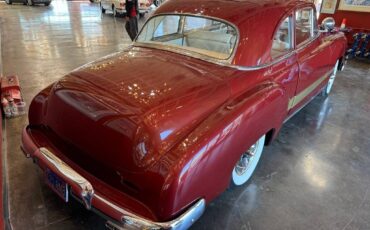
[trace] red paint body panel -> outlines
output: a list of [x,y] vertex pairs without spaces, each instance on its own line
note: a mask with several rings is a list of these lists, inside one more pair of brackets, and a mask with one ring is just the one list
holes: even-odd
[[[22,142],[24,151],[32,157],[38,157],[38,148],[46,147],[91,182],[98,195],[122,208],[154,221],[168,221],[179,215],[195,201],[204,197],[208,203],[227,188],[233,167],[243,152],[264,134],[272,132],[274,138],[287,117],[296,111],[324,86],[319,86],[294,108],[288,112],[288,101],[333,68],[336,61],[343,56],[346,42],[342,34],[322,34],[306,48],[292,52],[289,56],[271,64],[270,50],[275,30],[281,20],[296,7],[312,5],[304,2],[289,1],[285,3],[274,1],[207,1],[199,8],[199,1],[183,2],[179,0],[165,2],[154,14],[161,14],[174,12],[195,13],[202,9],[202,14],[228,21],[239,28],[240,38],[233,64],[241,66],[254,66],[266,64],[258,68],[246,70],[234,66],[220,65],[172,52],[156,49],[133,47],[82,67],[69,74],[37,95],[30,106],[28,128],[24,130]],[[119,221],[121,216],[99,199],[94,197],[92,204],[104,213]],[[217,10],[217,4],[223,6],[222,10]],[[40,168],[48,166],[41,163]]]

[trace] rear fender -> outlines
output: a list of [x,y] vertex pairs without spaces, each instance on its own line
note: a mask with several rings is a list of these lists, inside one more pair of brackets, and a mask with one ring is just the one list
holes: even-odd
[[208,202],[224,191],[229,185],[232,170],[243,152],[244,152],[263,135],[273,129],[277,132],[280,128],[287,114],[288,102],[288,98],[283,89],[275,83],[266,81],[225,104],[213,113],[185,138],[182,142],[167,155],[163,157],[157,166],[165,172],[171,171],[172,173],[166,178],[161,195],[161,204],[168,204],[162,207],[163,215],[177,212],[196,200],[203,197]]

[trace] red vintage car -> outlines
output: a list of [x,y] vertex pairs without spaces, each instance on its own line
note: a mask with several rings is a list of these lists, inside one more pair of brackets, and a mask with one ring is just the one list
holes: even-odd
[[[330,93],[337,70],[343,69],[346,40],[342,33],[331,31],[319,31],[314,4],[304,1],[256,1],[169,0],[165,2],[148,20],[132,45],[125,50],[79,68],[43,90],[33,99],[29,112],[29,125],[23,130],[22,147],[27,157],[31,157],[45,173],[46,183],[67,202],[71,196],[83,202],[87,209],[94,209],[110,219],[107,223],[110,228],[167,229],[187,229],[203,214],[206,205],[232,184],[238,186],[246,183],[255,169],[264,147],[274,139],[284,123],[320,92],[325,95]],[[325,24],[329,27],[332,22],[328,20]]]

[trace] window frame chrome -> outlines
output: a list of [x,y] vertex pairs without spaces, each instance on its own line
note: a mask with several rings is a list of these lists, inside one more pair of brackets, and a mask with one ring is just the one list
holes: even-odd
[[[145,47],[159,49],[181,54],[192,57],[200,59],[214,63],[226,65],[230,65],[234,59],[236,52],[240,39],[240,35],[239,28],[234,24],[226,20],[219,18],[205,15],[185,13],[161,13],[153,16],[148,19],[140,30],[138,34],[133,43],[133,47]],[[195,17],[207,19],[221,22],[231,27],[235,30],[237,37],[233,47],[232,52],[227,59],[220,59],[203,54],[181,48],[181,46],[173,46],[154,43],[138,42],[137,40],[139,36],[143,31],[149,21],[150,21],[154,18],[160,16],[185,16]]]
[[272,61],[268,63],[274,62],[276,60],[280,60],[281,57],[285,57],[292,52],[294,52],[295,48],[295,43],[294,22],[294,18],[293,20],[294,15],[291,13],[284,15],[283,19],[279,21],[278,25],[274,32],[272,40],[275,36],[281,25],[285,20],[287,18],[289,18],[289,29],[290,45],[290,49],[279,55],[275,57],[272,56],[272,45],[270,51],[270,56]]
[[[268,62],[261,65],[251,66],[244,66],[232,64],[232,62],[234,59],[240,39],[240,35],[239,28],[232,23],[222,19],[214,17],[195,14],[186,13],[182,14],[170,13],[172,14],[165,13],[161,13],[154,16],[169,15],[181,15],[196,16],[216,20],[227,23],[235,28],[237,33],[237,38],[233,52],[232,56],[226,61],[214,58],[208,57],[210,56],[200,54],[195,52],[176,49],[174,47],[164,46],[158,45],[160,44],[141,43],[134,41],[132,45],[134,47],[144,47],[162,50],[168,51],[199,59],[205,61],[222,66],[231,68],[236,69],[242,71],[252,71],[267,68],[284,60],[294,55],[298,52],[310,45],[312,42],[320,37],[320,32],[318,31],[315,36],[314,36],[297,46],[295,39],[296,35],[295,31],[296,21],[295,14],[297,10],[301,10],[307,8],[312,9],[314,14],[315,10],[311,5],[304,5],[303,7],[294,9],[289,13],[286,14],[283,18],[287,15],[292,15],[292,24],[291,22],[293,40],[292,41],[292,47],[289,52],[275,58]],[[149,20],[147,20],[144,25],[141,29],[139,35],[144,27]],[[314,26],[314,23],[311,24]],[[274,36],[275,34],[271,35]]]

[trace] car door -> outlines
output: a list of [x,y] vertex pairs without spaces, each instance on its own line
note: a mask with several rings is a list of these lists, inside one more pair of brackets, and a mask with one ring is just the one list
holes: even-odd
[[299,67],[299,77],[294,97],[289,100],[289,114],[292,114],[304,106],[312,97],[316,95],[321,88],[326,84],[326,75],[328,64],[329,51],[323,48],[327,46],[322,46],[317,24],[315,9],[310,6],[300,8],[295,11],[294,22],[295,46]]
[[293,14],[289,14],[280,22],[274,34],[272,46],[270,53],[271,59],[274,64],[271,68],[271,73],[273,73],[275,81],[279,83],[284,89],[289,99],[290,98],[294,98],[299,75],[299,68],[296,55],[294,51],[294,38],[293,27],[294,23]]

